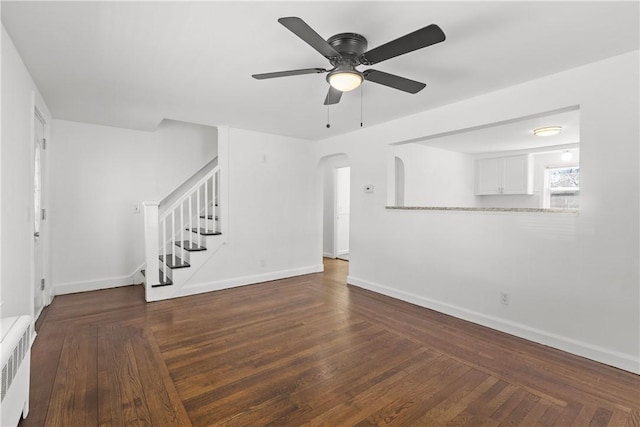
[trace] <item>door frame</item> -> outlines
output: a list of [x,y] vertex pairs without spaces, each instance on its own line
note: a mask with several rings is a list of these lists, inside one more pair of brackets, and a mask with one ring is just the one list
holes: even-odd
[[[45,280],[45,288],[42,292],[42,306],[39,312],[35,312],[35,291],[36,276],[35,240],[33,236],[35,229],[35,217],[31,217],[31,242],[30,246],[31,270],[30,275],[31,279],[30,288],[31,313],[34,324],[44,308],[50,304],[53,297],[51,290],[50,259],[51,253],[50,247],[51,243],[49,221],[50,223],[49,198],[49,178],[48,155],[50,147],[50,116],[44,102],[32,92],[31,126],[30,133],[31,170],[30,179],[33,183],[35,172],[35,136],[36,114],[43,121],[43,136],[46,141],[46,147],[40,153],[41,175],[41,209],[46,209],[47,215],[40,225],[42,257],[42,275]],[[33,194],[33,189],[31,189],[30,199],[31,215],[35,215],[35,210]]]
[[[338,209],[339,201],[339,187],[338,170],[340,169],[349,168],[349,179],[351,174],[351,168],[349,164],[345,166],[337,166],[333,168],[334,193],[333,202],[334,215],[333,228],[333,258],[340,258],[340,255],[345,255],[339,253],[338,242],[338,232],[339,226],[338,219],[340,214]],[[350,221],[351,201],[351,197],[349,195],[349,223]],[[350,227],[349,229],[349,235],[350,233]]]
[[[336,215],[337,217],[336,169],[340,167],[352,167],[351,163],[347,154],[343,152],[337,152],[320,157],[317,168],[318,184],[318,205],[321,211],[318,224],[318,231],[320,238],[320,249],[319,253],[320,261],[324,257],[337,259],[336,248]],[[331,228],[327,227],[327,223],[325,219],[326,214],[331,215],[332,221]],[[331,183],[326,182],[326,177],[331,173]],[[332,239],[332,243],[329,246],[328,239]],[[328,192],[333,192],[330,198]],[[325,243],[328,247],[325,250]],[[333,253],[328,253],[330,249]]]

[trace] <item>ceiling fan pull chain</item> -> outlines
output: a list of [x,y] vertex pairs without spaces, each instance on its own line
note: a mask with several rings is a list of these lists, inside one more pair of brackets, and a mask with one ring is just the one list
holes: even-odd
[[360,89],[361,95],[361,97],[360,114],[361,112],[360,117],[360,127],[363,127],[363,90],[364,84],[361,84]]
[[331,106],[327,105],[327,122],[326,127],[328,128],[332,127],[330,125],[330,117],[329,110],[330,112],[330,107]]

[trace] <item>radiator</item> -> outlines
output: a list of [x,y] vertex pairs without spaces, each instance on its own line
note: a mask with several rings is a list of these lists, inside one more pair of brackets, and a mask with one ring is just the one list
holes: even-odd
[[29,410],[30,355],[32,341],[31,316],[1,318],[1,338],[0,347],[2,372],[1,383],[1,399],[0,408],[1,426],[17,426],[21,416],[26,417]]

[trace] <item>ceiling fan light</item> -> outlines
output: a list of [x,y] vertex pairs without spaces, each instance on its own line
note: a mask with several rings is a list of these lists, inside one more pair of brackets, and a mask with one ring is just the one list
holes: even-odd
[[360,86],[363,80],[361,73],[350,71],[339,71],[333,73],[328,76],[328,80],[331,86],[336,89],[340,91],[345,92],[353,90]]
[[534,129],[533,132],[535,136],[550,136],[555,135],[561,132],[563,127],[559,126],[546,126],[548,127],[543,127]]

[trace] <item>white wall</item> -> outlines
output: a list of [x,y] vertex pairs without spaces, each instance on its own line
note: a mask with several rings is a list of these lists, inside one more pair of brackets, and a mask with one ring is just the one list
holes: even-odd
[[[405,206],[473,207],[476,203],[474,192],[474,159],[470,155],[414,143],[395,146],[395,156],[401,158],[404,163],[405,173]],[[392,175],[396,172],[393,155],[388,157],[389,168],[388,173]]]
[[[318,158],[337,152],[344,152],[350,157],[353,189],[372,183],[377,190],[372,195],[353,190],[351,205],[351,249],[349,282],[632,371],[640,373],[639,212],[639,64],[637,51],[526,83],[316,143]],[[579,214],[404,211],[385,209],[387,158],[392,153],[387,144],[562,108],[579,104],[581,113],[581,206]],[[500,291],[511,293],[510,306],[499,304]]]
[[49,121],[49,112],[37,88],[4,27],[2,25],[1,96],[2,111],[1,150],[1,234],[1,288],[2,317],[23,314],[33,315],[32,291],[33,235],[33,157],[32,126],[34,103]]
[[322,190],[323,232],[323,255],[329,257],[336,257],[334,240],[335,238],[335,229],[336,213],[335,209],[336,171],[337,168],[350,166],[346,155],[335,155],[320,161],[320,166],[323,182]]
[[318,163],[314,155],[311,141],[231,128],[229,134],[228,160],[229,202],[226,245],[222,246],[209,260],[186,284],[185,292],[202,292],[313,272],[322,271],[322,265],[318,256],[321,233],[316,233],[316,226],[322,214],[317,203],[315,173]]
[[132,212],[135,205],[147,200],[160,200],[217,154],[217,133],[216,128],[164,120],[154,133],[59,120],[53,120],[53,139],[50,145],[51,193],[51,217],[53,243],[52,270],[53,281],[57,294],[123,285],[132,283],[132,275],[144,261],[143,215]]

